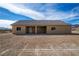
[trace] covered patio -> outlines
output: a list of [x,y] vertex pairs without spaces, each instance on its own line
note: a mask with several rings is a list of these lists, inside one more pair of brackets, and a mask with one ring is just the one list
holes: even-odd
[[45,34],[46,32],[46,26],[26,26],[26,34]]

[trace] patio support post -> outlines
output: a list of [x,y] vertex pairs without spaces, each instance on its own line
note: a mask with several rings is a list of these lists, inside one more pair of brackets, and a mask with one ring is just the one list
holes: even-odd
[[37,34],[37,26],[35,26],[35,34]]

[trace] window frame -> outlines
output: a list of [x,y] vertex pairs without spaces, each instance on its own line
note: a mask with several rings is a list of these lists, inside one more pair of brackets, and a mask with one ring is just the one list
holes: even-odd
[[16,29],[17,31],[21,31],[21,27],[17,27]]
[[51,27],[52,32],[54,30],[56,30],[56,27]]

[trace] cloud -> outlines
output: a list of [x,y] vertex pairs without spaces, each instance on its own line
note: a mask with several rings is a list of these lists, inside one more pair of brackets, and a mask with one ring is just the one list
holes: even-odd
[[[17,4],[20,7],[21,6],[21,7],[24,7],[25,8],[25,7],[29,7],[30,9],[32,9],[32,10],[37,10],[38,12],[41,12],[44,15],[45,18],[44,18],[44,20],[65,20],[65,19],[70,18],[76,16],[78,13],[76,14],[76,13],[73,13],[73,11],[71,10],[67,12],[64,11],[60,11],[60,9],[58,7],[60,7],[59,4],[54,3],[52,4],[52,3],[47,3],[47,4],[29,4],[29,6],[27,4],[19,4],[19,5]],[[40,7],[39,9],[38,7]],[[79,9],[78,7],[77,9]],[[37,7],[37,6],[39,6]],[[20,5],[20,6],[19,5]],[[40,6],[41,6],[41,7]],[[67,7],[66,7],[67,8]]]
[[[27,4],[25,5],[25,4],[11,4],[9,3],[9,4],[0,4],[0,7],[2,7],[8,9],[10,11],[14,13],[21,14],[21,15],[27,16],[35,20],[49,20],[50,19],[50,20],[62,20],[63,19],[63,20],[67,18],[76,16],[78,13],[76,14],[76,13],[73,13],[73,11],[67,13],[67,12],[62,12],[62,11],[56,9],[56,7],[55,7],[57,4],[52,4],[53,6],[51,6],[51,4],[45,4],[45,5],[42,5],[43,7],[38,8],[39,10],[41,10],[41,9],[43,10],[44,9],[45,11],[41,12],[40,11],[35,11],[35,9],[33,10],[34,9],[28,8],[29,6],[32,6],[32,4],[31,5],[27,6]],[[78,9],[78,8],[75,8],[75,9]],[[51,7],[53,7],[51,8]],[[35,6],[35,5],[34,5]],[[38,5],[39,6],[39,5]],[[32,7],[33,8],[33,7]],[[53,9],[52,9],[53,8]]]
[[69,12],[65,12],[54,9],[50,9],[46,10],[45,12],[43,12],[46,17],[46,20],[50,20],[48,19],[53,20],[64,20],[68,18],[70,18],[76,16],[76,14]]
[[8,20],[0,19],[0,27],[11,28],[11,24],[17,21]]
[[71,10],[71,12],[72,14],[79,15],[79,6],[76,7]]
[[19,14],[30,17],[30,18],[35,19],[44,19],[45,18],[43,14],[39,12],[29,9],[25,7],[20,6],[19,8],[16,4],[10,4],[4,3],[6,4],[1,3],[3,4],[0,4],[0,8],[1,7],[5,8],[14,13]]
[[[34,10],[30,8],[27,8],[28,6],[24,4],[12,4],[8,3],[10,4],[0,4],[0,8],[1,7],[5,8],[14,13],[19,14],[30,17],[31,18],[35,20],[50,20],[48,19],[53,20],[60,20],[64,19],[75,16],[77,14],[71,13],[68,12],[68,13],[57,10],[56,11],[56,7],[54,7],[58,4],[52,4],[54,6],[51,6],[51,4],[50,4],[41,5],[44,7],[40,7],[39,10],[43,9],[42,10],[44,9],[46,11],[41,12],[39,11],[35,11],[35,8]],[[33,6],[31,5],[33,4],[29,5],[29,6]],[[52,7],[53,9],[50,8]],[[39,6],[39,5],[38,4],[38,6]]]

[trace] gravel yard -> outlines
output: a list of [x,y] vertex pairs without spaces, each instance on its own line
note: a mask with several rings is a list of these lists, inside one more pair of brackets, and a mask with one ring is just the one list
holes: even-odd
[[53,55],[58,56],[79,56],[79,35],[16,35],[9,33],[5,33],[7,34],[0,34],[0,55],[3,56],[55,56]]

